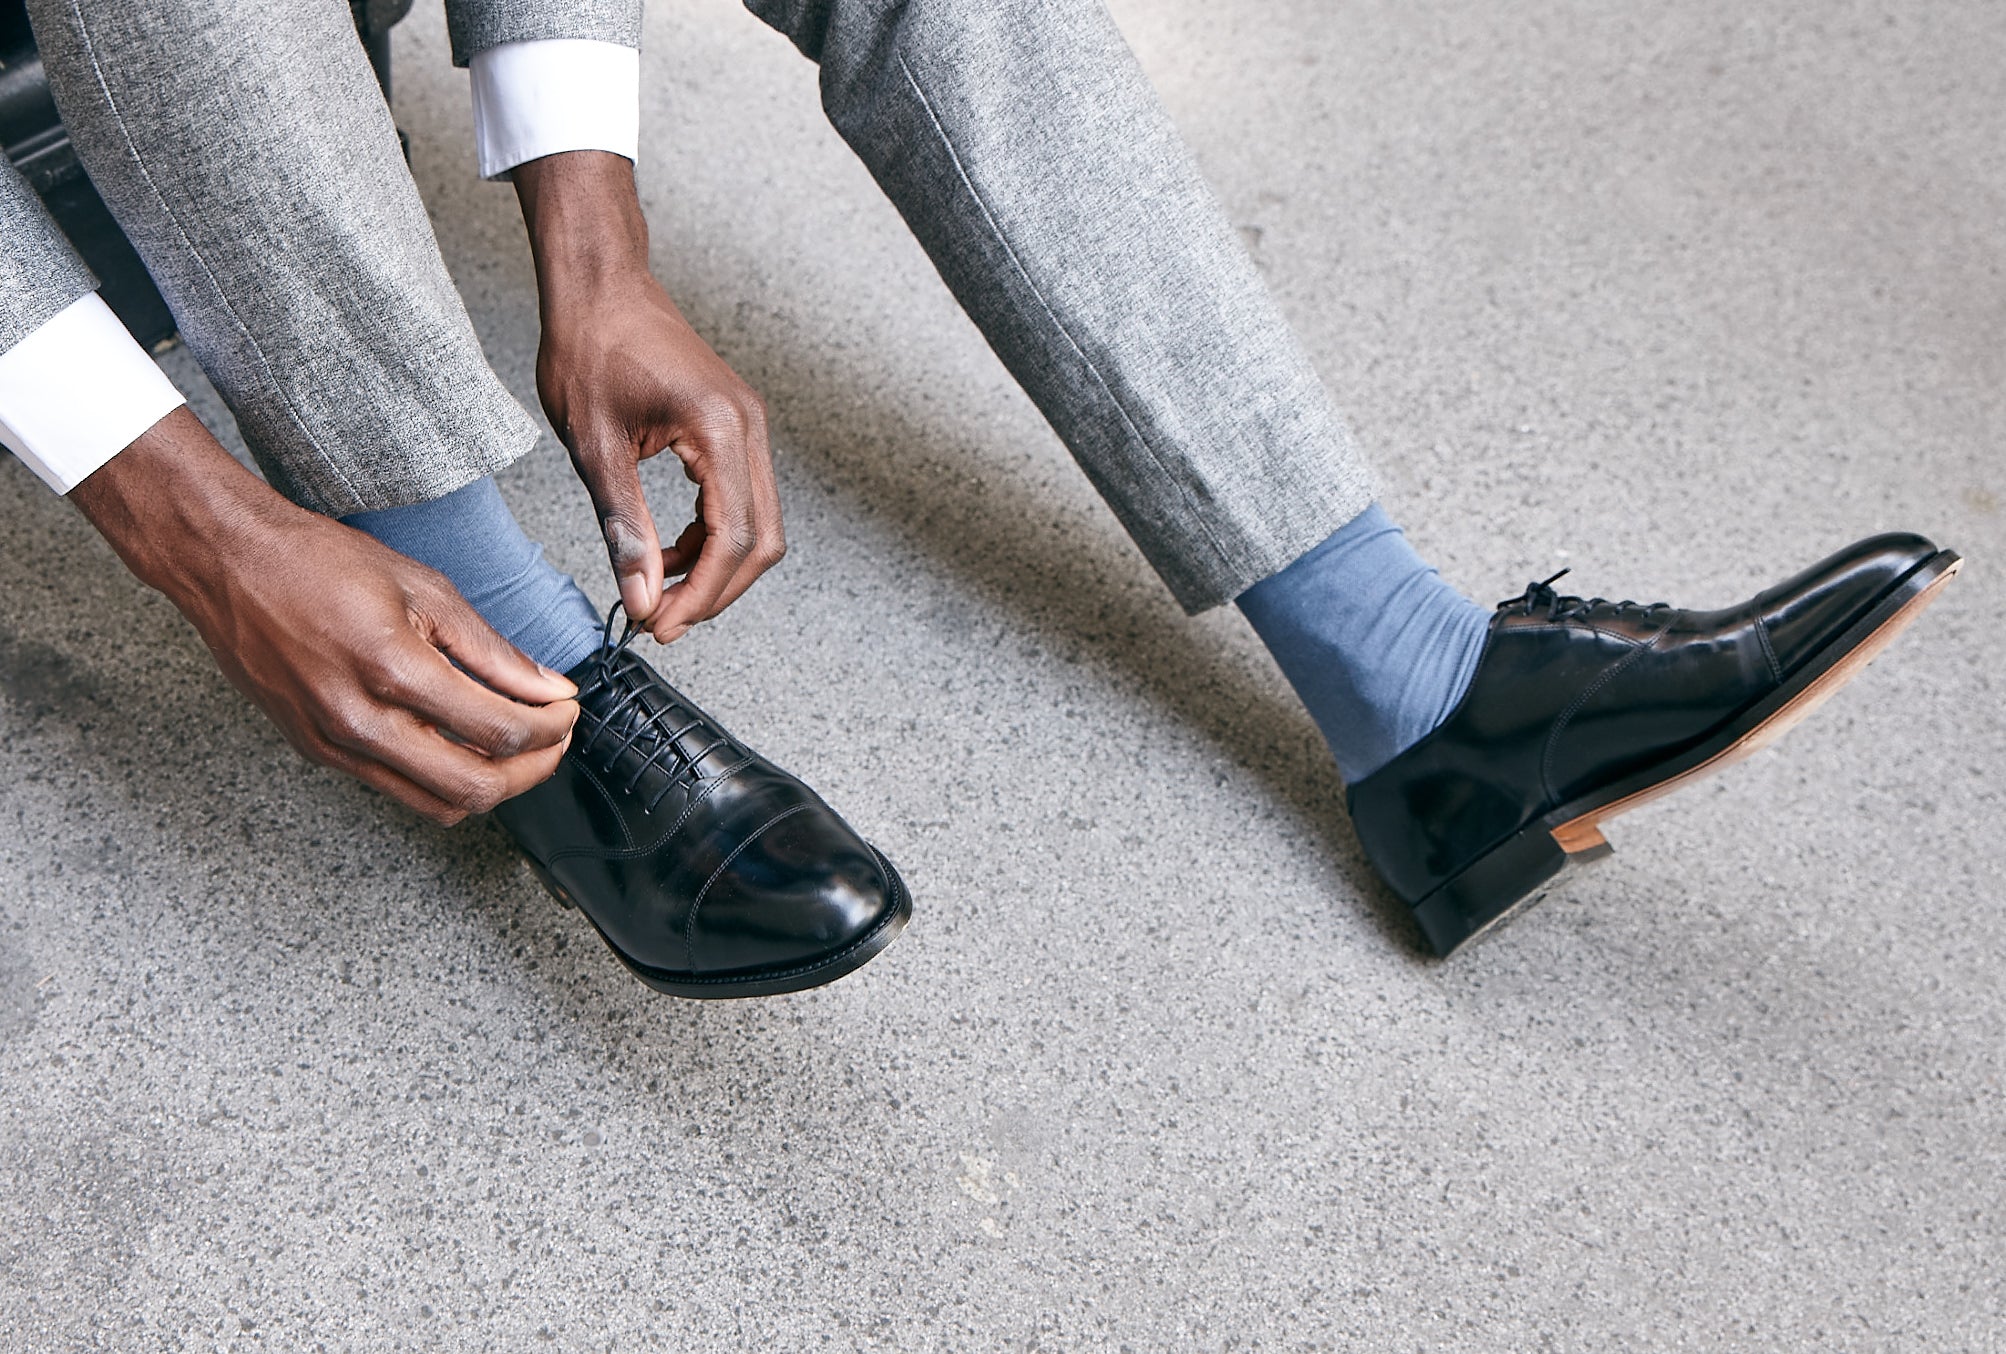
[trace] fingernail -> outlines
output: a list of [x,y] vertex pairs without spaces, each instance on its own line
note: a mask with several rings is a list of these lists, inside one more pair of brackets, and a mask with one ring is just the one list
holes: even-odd
[[638,575],[628,575],[620,581],[620,591],[623,605],[629,616],[638,619],[644,618],[651,609],[648,605],[646,579]]

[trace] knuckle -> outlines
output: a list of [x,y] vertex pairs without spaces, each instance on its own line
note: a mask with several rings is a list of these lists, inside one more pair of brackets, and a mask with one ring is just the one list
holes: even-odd
[[344,699],[331,704],[322,721],[322,734],[326,741],[339,749],[357,750],[371,746],[375,741],[378,725],[374,710],[368,703],[357,699]]
[[731,513],[716,534],[721,535],[728,553],[734,558],[743,559],[751,556],[763,546],[762,536],[750,513],[741,509]]
[[509,796],[507,782],[497,773],[486,769],[469,773],[455,801],[457,806],[471,813],[487,813]]
[[407,654],[394,653],[371,658],[365,663],[361,675],[363,687],[371,696],[388,701],[406,695],[414,688],[416,676],[415,665]]
[[338,771],[350,772],[353,762],[348,753],[322,734],[287,731],[287,739],[299,755],[306,760]]
[[561,435],[575,465],[582,467],[600,467],[626,459],[616,454],[622,449],[616,440],[603,435],[599,426],[578,427],[567,425]]
[[[460,594],[442,575],[416,579],[406,590],[405,620],[412,631],[419,634],[427,633],[437,626],[451,625],[465,604]],[[409,658],[407,654],[389,666],[397,666],[401,671],[410,672]]]
[[499,759],[509,759],[520,755],[532,746],[532,731],[517,722],[509,721],[500,724],[491,731],[486,741],[488,749],[493,756]]
[[600,443],[585,445],[573,451],[571,457],[574,469],[590,494],[597,498],[624,498],[632,492],[632,487],[638,483],[638,454],[624,446]]
[[412,606],[437,606],[445,597],[457,597],[458,593],[445,575],[425,565],[410,560],[403,582],[406,597]]
[[704,398],[698,403],[695,413],[696,422],[705,432],[713,436],[742,439],[752,425],[746,404],[742,400],[727,394],[714,394]]

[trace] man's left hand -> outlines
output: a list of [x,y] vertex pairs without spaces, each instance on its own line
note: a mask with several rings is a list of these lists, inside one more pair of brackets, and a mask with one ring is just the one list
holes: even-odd
[[[529,161],[513,171],[536,260],[543,324],[536,379],[544,408],[594,501],[624,605],[661,642],[669,642],[725,609],[786,552],[762,400],[692,329],[648,269],[646,232],[629,160],[608,153],[580,150]],[[698,488],[692,519],[666,550],[642,491],[638,463],[667,449]]]

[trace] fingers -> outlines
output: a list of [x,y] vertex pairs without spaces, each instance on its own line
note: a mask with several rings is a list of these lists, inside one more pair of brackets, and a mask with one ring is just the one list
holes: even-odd
[[699,558],[705,537],[705,528],[702,518],[701,493],[696,507],[697,517],[686,526],[673,545],[661,553],[665,578],[686,574]]
[[504,758],[489,757],[445,739],[416,719],[392,720],[396,737],[383,759],[387,766],[460,811],[482,814],[550,778],[555,773],[569,743],[568,733],[555,745]]
[[568,735],[556,745],[504,759],[488,757],[451,741],[402,711],[383,711],[363,726],[335,731],[326,747],[310,749],[311,756],[354,776],[436,822],[451,826],[473,813],[483,813],[548,779],[556,770],[569,742]]
[[372,693],[386,704],[433,725],[479,753],[497,761],[558,746],[566,740],[578,716],[579,705],[568,699],[535,706],[509,699],[485,688],[432,651],[402,658]]
[[655,611],[663,591],[662,554],[654,520],[645,500],[638,472],[638,458],[631,442],[604,431],[580,440],[573,450],[573,462],[593,501],[624,606],[630,618],[645,619]]
[[760,575],[784,557],[786,546],[777,486],[773,474],[763,412],[754,398],[747,407],[731,406],[691,439],[670,448],[685,460],[686,473],[700,485],[696,521],[680,535],[673,551],[664,553],[665,566],[688,564],[684,578],[664,590],[660,607],[646,619],[656,640],[667,644],[699,622],[716,616],[743,594]]
[[556,771],[578,713],[573,684],[531,661],[495,633],[443,580],[423,579],[411,588],[412,632],[398,636],[361,671],[362,695],[333,708],[322,732],[336,754],[355,763],[349,770],[436,821],[449,822],[470,813],[484,812],[546,779]]
[[443,580],[420,597],[413,610],[414,634],[399,638],[373,660],[363,675],[367,695],[383,706],[439,728],[485,757],[501,762],[529,753],[540,753],[564,743],[577,717],[576,688],[570,681],[537,665],[493,631]]
[[437,821],[486,811],[552,776],[568,746],[578,706],[568,700],[538,707],[511,701],[482,687],[417,640],[365,677],[363,688],[325,705],[314,720],[315,737],[302,746],[308,755],[350,772]]
[[336,749],[309,752],[312,758],[352,776],[379,792],[442,826],[453,827],[468,817],[468,810],[454,806],[377,761]]
[[[427,675],[426,670],[453,673],[450,665],[437,658],[437,650],[449,654],[460,666],[505,698],[535,706],[568,701],[578,693],[573,682],[529,659],[486,623],[450,584],[441,579],[417,592],[412,617],[417,633],[433,648],[429,651],[434,662],[425,665],[416,649],[399,661],[419,666],[420,671],[392,674],[414,683]],[[459,678],[467,686],[479,691],[479,685]]]

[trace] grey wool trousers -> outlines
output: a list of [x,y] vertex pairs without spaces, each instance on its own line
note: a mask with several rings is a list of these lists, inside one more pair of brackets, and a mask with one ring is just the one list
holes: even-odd
[[[1064,441],[1179,601],[1194,612],[1227,600],[1288,563],[1367,507],[1374,493],[1345,427],[1099,0],[746,0],[818,65],[825,111],[909,224],[950,288]],[[505,465],[533,445],[536,426],[489,370],[441,259],[343,0],[30,0],[31,15],[60,108],[91,175],[158,281],[193,351],[229,403],[270,481],[299,503],[335,515],[433,498]],[[448,0],[456,60],[527,37],[591,37],[638,44],[640,0]],[[0,309],[22,288],[0,263]],[[0,184],[0,227],[14,209]]]

